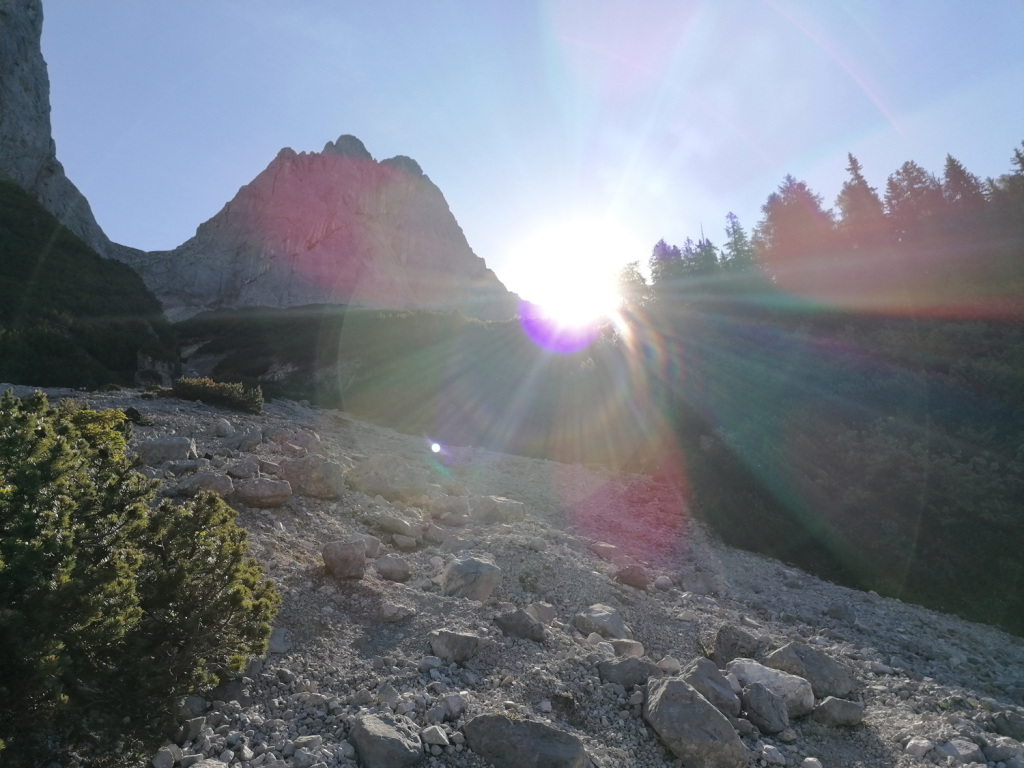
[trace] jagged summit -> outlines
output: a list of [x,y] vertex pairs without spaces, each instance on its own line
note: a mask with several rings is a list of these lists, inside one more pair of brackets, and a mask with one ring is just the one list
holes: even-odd
[[513,316],[517,300],[473,252],[441,193],[413,159],[400,155],[377,163],[358,138],[345,134],[319,152],[300,152],[284,149],[216,215],[199,227],[194,237],[172,251],[152,252],[130,260],[162,302],[171,320],[182,319],[205,310],[260,306],[281,308],[306,305],[338,303],[387,308],[461,309],[470,315],[494,320]]

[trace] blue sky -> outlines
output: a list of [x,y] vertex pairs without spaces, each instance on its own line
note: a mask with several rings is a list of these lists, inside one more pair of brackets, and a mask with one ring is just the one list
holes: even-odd
[[788,173],[804,180],[831,204],[845,178],[846,153],[854,152],[877,187],[904,161],[914,160],[938,175],[949,152],[982,178],[1007,172],[1012,151],[1024,138],[1024,0],[988,0],[973,4],[943,0],[786,1],[782,0],[546,0],[442,1],[244,0],[44,0],[43,52],[49,68],[53,127],[59,160],[90,201],[99,223],[113,240],[144,249],[168,249],[183,242],[271,161],[281,147],[313,152],[343,133],[356,134],[378,160],[401,153],[413,157],[441,189],[473,248],[513,290],[531,298],[566,247],[562,236],[551,254],[539,242],[571,221],[610,232],[568,258],[603,271],[646,257],[659,237],[674,243],[703,232],[718,243],[730,210],[752,231],[765,199]]

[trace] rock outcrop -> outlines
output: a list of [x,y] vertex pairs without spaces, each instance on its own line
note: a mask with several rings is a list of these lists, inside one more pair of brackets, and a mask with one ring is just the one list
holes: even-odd
[[286,148],[210,220],[200,225],[195,236],[174,250],[137,255],[129,261],[163,303],[170,319],[179,320],[205,310],[261,306],[283,308],[314,304],[348,304],[366,307],[456,309],[484,319],[507,319],[515,314],[516,300],[472,250],[440,191],[410,158],[400,156],[376,163],[357,137],[342,136],[319,152],[297,152]]
[[40,47],[43,19],[42,0],[1,0],[0,5],[0,177],[11,180],[30,193],[63,224],[102,256],[128,258],[131,250],[111,243],[97,223],[86,198],[65,175],[64,168],[58,160],[51,129],[48,72]]

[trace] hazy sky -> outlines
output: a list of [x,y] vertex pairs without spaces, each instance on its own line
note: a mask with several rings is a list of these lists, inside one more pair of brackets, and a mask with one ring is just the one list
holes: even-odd
[[413,157],[441,189],[473,248],[511,288],[530,297],[532,277],[545,272],[545,262],[531,263],[526,251],[565,221],[607,222],[612,249],[583,256],[598,267],[646,259],[659,237],[674,243],[703,232],[718,243],[730,210],[752,231],[764,200],[788,172],[805,181],[831,205],[844,179],[847,151],[860,158],[869,182],[883,189],[886,177],[907,159],[939,174],[947,152],[983,178],[1008,172],[1011,152],[1024,138],[1024,0],[805,0],[545,0],[371,0],[44,0],[43,54],[49,66],[53,129],[59,158],[111,239],[143,249],[170,249],[187,239],[285,146],[312,152],[344,133],[356,134],[378,160],[401,153]]

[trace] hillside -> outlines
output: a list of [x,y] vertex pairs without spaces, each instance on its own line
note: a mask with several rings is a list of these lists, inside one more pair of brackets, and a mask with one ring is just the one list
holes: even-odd
[[[148,458],[147,474],[166,478],[168,493],[185,494],[216,485],[238,506],[254,552],[286,596],[266,659],[253,660],[245,676],[207,695],[186,699],[181,728],[153,759],[154,766],[324,766],[375,768],[407,765],[509,768],[549,753],[552,766],[677,766],[681,765],[900,766],[983,764],[1018,768],[1024,758],[1024,643],[993,628],[825,582],[772,559],[728,548],[690,517],[685,489],[641,476],[501,454],[478,448],[447,448],[433,454],[425,440],[371,425],[343,413],[277,400],[258,418],[177,400],[144,400],[136,390],[90,394],[84,398],[93,408],[135,407],[155,423],[137,428],[133,445]],[[680,762],[652,711],[651,696],[663,695],[666,680],[696,679],[688,664],[709,654],[720,668],[744,653],[769,666],[796,648],[809,657],[834,661],[832,682],[814,674],[814,712],[789,716],[785,729],[764,721],[745,691],[725,723],[743,747],[727,762]],[[194,438],[199,460],[160,463],[151,444],[170,434]],[[501,569],[490,589],[469,579],[461,592],[451,574],[469,558]],[[840,679],[851,709],[841,719],[821,702]],[[255,478],[289,482],[289,493],[255,495]],[[358,542],[358,559],[335,559],[329,542]],[[606,606],[606,621],[580,619],[597,604]],[[732,661],[733,678],[758,669]],[[501,723],[512,729],[514,742],[502,741]],[[492,494],[510,501],[483,503]]]
[[172,332],[163,319],[160,305],[133,270],[121,263],[100,257],[27,193],[11,182],[0,181],[0,380],[27,381],[46,386],[94,387],[107,383],[131,384],[142,357],[169,366],[175,358]]

